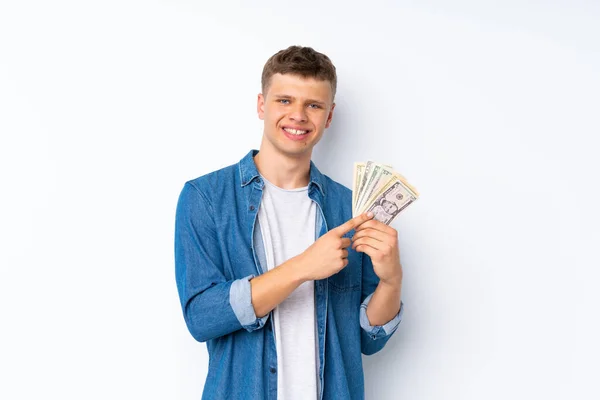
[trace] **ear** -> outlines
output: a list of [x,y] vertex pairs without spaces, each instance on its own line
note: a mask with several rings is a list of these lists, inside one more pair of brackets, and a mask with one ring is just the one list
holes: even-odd
[[257,111],[259,119],[264,120],[264,107],[265,101],[264,97],[262,93],[260,93],[258,94],[257,103]]
[[336,103],[332,103],[332,106],[327,119],[326,123],[325,128],[328,128],[330,125],[333,117],[333,113]]

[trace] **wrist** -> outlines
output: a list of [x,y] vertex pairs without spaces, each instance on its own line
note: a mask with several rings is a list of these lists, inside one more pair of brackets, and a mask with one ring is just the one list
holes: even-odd
[[302,254],[300,254],[294,257],[293,257],[283,264],[289,274],[289,275],[293,282],[299,285],[309,280],[305,275],[304,270],[302,267]]
[[380,280],[379,284],[389,288],[400,289],[402,285],[402,283],[403,277],[401,272],[400,274],[389,278],[384,279],[380,279]]

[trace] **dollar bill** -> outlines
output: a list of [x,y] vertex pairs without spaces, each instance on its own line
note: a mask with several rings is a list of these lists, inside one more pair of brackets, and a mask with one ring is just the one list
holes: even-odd
[[357,201],[358,202],[362,197],[364,189],[365,189],[368,178],[370,177],[375,163],[372,161],[367,161],[362,175],[361,175],[358,188]]
[[[369,175],[364,177],[363,182],[363,187],[361,188],[360,195],[357,201],[357,207],[359,208],[366,198],[371,194],[370,192],[373,188],[373,183],[381,176],[380,171],[382,170],[382,166],[376,163],[372,163],[369,171]],[[364,174],[366,175],[367,170]]]
[[365,166],[365,162],[355,162],[354,167],[353,180],[352,203],[353,217],[355,216],[354,214],[357,209],[358,192],[359,186],[358,186],[361,181],[364,174]]
[[[353,217],[358,215],[367,211],[374,211],[376,214],[376,219],[388,224],[403,210],[419,197],[419,193],[413,186],[409,184],[405,177],[393,170],[390,165],[377,163],[372,161],[354,163],[352,201],[352,211]],[[396,199],[392,201],[395,195]]]
[[382,188],[374,193],[361,207],[356,210],[357,215],[366,212],[369,207],[380,198],[383,192],[388,189],[389,185],[398,180],[410,194],[416,199],[419,197],[419,193],[417,191],[413,186],[409,184],[403,176],[398,173],[394,171],[392,179],[387,182]]
[[385,165],[380,164],[376,164],[372,172],[371,176],[367,179],[366,186],[362,192],[362,197],[358,200],[357,205],[357,210],[361,209],[365,205],[367,200],[371,198],[374,194],[378,193],[389,181],[393,175],[393,170],[389,167]]
[[394,176],[394,178],[386,185],[378,196],[369,205],[365,210],[365,212],[371,211],[374,215],[374,219],[389,225],[397,215],[416,200],[418,199],[413,192],[406,186],[403,183],[398,176]]

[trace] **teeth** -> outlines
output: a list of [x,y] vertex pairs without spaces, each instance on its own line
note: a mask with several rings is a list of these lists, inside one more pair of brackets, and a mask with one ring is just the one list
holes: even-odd
[[307,132],[307,131],[291,129],[292,128],[284,128],[285,131],[292,134],[296,135],[300,135],[308,133]]

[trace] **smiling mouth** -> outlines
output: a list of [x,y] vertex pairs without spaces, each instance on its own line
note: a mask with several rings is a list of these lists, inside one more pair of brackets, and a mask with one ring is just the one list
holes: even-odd
[[302,136],[307,134],[311,132],[311,130],[304,130],[289,128],[284,127],[283,130],[292,135],[298,136]]

